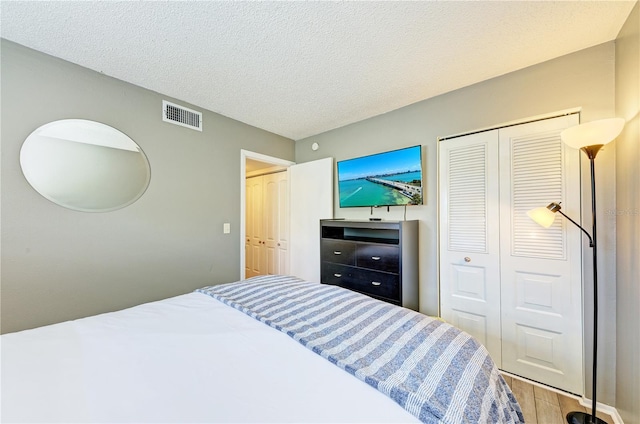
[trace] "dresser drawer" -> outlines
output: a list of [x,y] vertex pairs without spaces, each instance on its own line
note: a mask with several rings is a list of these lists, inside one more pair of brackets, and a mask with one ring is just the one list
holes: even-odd
[[323,239],[321,245],[321,260],[336,263],[351,265],[355,265],[355,251],[356,247],[354,243],[332,240]]
[[400,259],[399,248],[396,246],[389,246],[370,244],[357,245],[356,254],[356,265],[360,267],[392,273],[399,273],[399,263]]
[[400,301],[400,290],[399,286],[400,282],[399,275],[390,273],[380,272],[366,270],[359,268],[357,276],[349,288],[365,293],[383,297],[397,301]]
[[366,270],[365,269],[332,263],[322,262],[322,283],[340,286],[349,289],[359,292],[389,299],[396,303],[400,302],[399,275]]
[[347,287],[345,284],[348,284],[355,279],[355,275],[361,271],[350,266],[327,262],[322,262],[321,267],[321,281],[322,283]]

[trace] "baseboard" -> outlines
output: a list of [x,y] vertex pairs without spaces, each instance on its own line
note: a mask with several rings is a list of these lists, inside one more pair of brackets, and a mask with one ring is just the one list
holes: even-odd
[[[576,399],[580,403],[582,404],[583,398],[579,396],[573,394],[538,382],[533,380],[530,380],[521,376],[507,372],[503,370],[500,370],[501,373],[508,376],[542,388],[562,395]],[[597,404],[600,405],[600,403]]]
[[[591,400],[584,397],[574,395],[565,391],[548,386],[532,380],[527,379],[517,375],[501,370],[500,372],[513,378],[521,380],[533,385],[576,399],[576,400],[590,412],[592,403]],[[624,423],[616,408],[599,402],[597,404],[597,409],[608,414],[612,417],[614,422],[609,424],[624,424]]]
[[[611,424],[624,424],[624,423],[616,408],[599,402],[597,404],[597,410],[608,414],[612,417],[614,422]],[[579,403],[587,409],[587,411],[591,411],[592,403],[591,399],[586,398],[582,397],[578,399]]]

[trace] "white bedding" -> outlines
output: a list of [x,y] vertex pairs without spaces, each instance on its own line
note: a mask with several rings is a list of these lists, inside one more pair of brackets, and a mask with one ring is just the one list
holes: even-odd
[[204,294],[196,292],[116,312],[1,336],[1,419],[2,423],[23,422],[156,422],[343,422],[417,422],[419,421],[388,397],[312,352],[286,335]]

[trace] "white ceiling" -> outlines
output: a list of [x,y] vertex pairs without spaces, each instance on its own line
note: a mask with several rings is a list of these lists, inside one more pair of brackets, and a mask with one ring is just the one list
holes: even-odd
[[636,1],[546,1],[290,2],[190,1],[167,2],[43,1],[1,1],[1,37],[272,132],[296,140],[378,115],[431,97],[598,44],[615,39]]

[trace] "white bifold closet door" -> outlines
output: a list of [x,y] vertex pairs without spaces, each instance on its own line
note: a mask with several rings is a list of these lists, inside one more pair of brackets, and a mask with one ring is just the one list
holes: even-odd
[[565,214],[580,219],[580,188],[579,151],[567,147],[561,142],[559,134],[563,129],[578,124],[578,115],[568,115],[445,140],[439,144],[440,259],[441,312],[444,319],[472,334],[484,344],[502,370],[578,394],[583,394],[583,377],[581,243],[581,231],[559,216],[549,229],[540,227],[528,218],[525,211],[560,200]]
[[260,175],[259,177],[246,178],[246,229],[245,252],[245,278],[266,274],[266,256],[263,248],[264,230],[264,223],[263,200],[264,196],[263,183],[263,179]]
[[283,171],[266,175],[246,178],[246,230],[245,253],[245,278],[261,275],[287,274],[289,270],[289,256],[288,252],[289,238],[289,191],[287,173]]
[[441,311],[443,319],[475,336],[489,351],[494,361],[500,365],[502,352],[500,298],[500,239],[498,230],[499,214],[498,129],[440,142],[439,148],[440,162],[439,166],[440,178],[440,277]]

